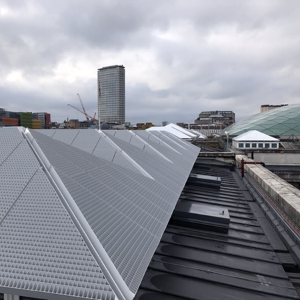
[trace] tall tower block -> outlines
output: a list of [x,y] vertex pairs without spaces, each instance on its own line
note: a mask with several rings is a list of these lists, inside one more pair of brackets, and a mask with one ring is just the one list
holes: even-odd
[[114,66],[109,66],[98,69],[98,117],[101,122],[113,123],[124,124],[125,122],[125,69],[123,65],[112,65]]

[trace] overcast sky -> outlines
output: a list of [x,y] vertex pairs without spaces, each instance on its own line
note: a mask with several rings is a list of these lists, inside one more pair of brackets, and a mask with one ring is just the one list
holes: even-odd
[[294,0],[216,0],[212,1],[202,0],[111,0],[34,0],[0,0],[0,107],[14,111],[45,111],[51,113],[51,120],[61,122],[67,118],[85,118],[67,105],[69,103],[80,108],[77,92],[81,97],[87,110],[92,116],[97,110],[97,69],[111,65],[124,65],[126,74],[126,120],[132,123],[151,121],[160,126],[161,121],[193,123],[202,110],[231,110],[235,112],[237,121],[259,112],[261,104],[300,103],[300,0]]

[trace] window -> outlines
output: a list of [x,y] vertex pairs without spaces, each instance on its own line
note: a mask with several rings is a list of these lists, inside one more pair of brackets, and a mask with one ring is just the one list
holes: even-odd
[[239,143],[238,146],[238,148],[243,148],[244,147],[244,143]]
[[265,143],[265,148],[269,148],[270,146],[270,144],[269,143]]
[[271,146],[271,148],[277,148],[277,143],[272,143]]
[[245,143],[245,148],[250,148],[250,143]]
[[258,146],[258,148],[263,148],[263,143],[259,143]]
[[252,143],[252,148],[257,148],[257,143]]

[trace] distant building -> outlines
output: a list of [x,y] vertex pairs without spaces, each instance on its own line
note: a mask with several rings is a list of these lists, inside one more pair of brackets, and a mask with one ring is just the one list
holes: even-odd
[[124,66],[118,65],[114,65],[112,66],[104,67],[98,70],[98,111],[99,121],[108,123],[123,124],[125,123],[125,70]]
[[287,106],[288,104],[272,105],[267,104],[265,105],[261,105],[260,112],[262,112],[276,108],[283,107],[283,106]]
[[22,126],[26,128],[32,128],[32,112],[20,112],[20,126]]
[[50,118],[50,114],[49,114],[45,112],[35,112],[37,113],[33,113],[33,119],[38,120],[42,121],[41,122],[41,127],[46,129],[50,128],[50,122],[51,122]]
[[19,119],[15,118],[2,117],[2,121],[4,126],[18,126],[19,124]]
[[251,130],[249,131],[244,133],[234,138],[232,143],[233,147],[240,149],[270,149],[268,148],[274,149],[278,149],[279,147],[279,139],[277,139],[273,137],[260,132],[256,130]]
[[[5,126],[3,127],[14,126],[23,126],[27,128],[40,129],[46,129],[51,128],[50,124],[51,120],[51,116],[50,114],[45,112],[41,113],[21,112],[16,112],[8,111],[3,108],[0,108],[0,127]],[[35,121],[39,120],[39,122]]]
[[33,119],[32,120],[32,129],[42,129],[42,124],[41,120]]
[[144,130],[154,126],[152,122],[148,122],[144,123],[136,123],[136,125],[134,127],[138,130]]
[[11,126],[19,126],[20,120],[20,113],[18,112],[13,112],[7,111],[3,108],[0,108],[0,126],[6,126],[4,127]]
[[232,111],[205,111],[200,113],[198,118],[195,120],[195,124],[200,125],[204,125],[204,127],[217,127],[220,129],[224,128],[234,123],[235,123],[235,113]]

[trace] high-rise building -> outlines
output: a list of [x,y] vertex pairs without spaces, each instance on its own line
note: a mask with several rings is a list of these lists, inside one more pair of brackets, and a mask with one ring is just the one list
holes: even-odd
[[98,113],[99,121],[102,122],[124,124],[125,122],[125,69],[123,65],[115,65],[111,66],[105,67],[98,69]]

